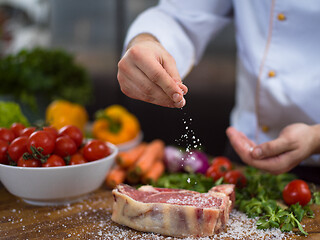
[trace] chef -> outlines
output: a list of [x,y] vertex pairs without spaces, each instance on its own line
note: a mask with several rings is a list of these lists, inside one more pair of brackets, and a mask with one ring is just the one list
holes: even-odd
[[118,65],[118,79],[121,89],[127,96],[162,106],[181,108],[186,104],[184,96],[188,90],[182,80],[200,60],[209,41],[226,25],[233,20],[236,28],[237,56],[236,103],[231,114],[231,125],[226,132],[232,147],[244,163],[277,174],[289,171],[297,166],[307,166],[320,174],[319,169],[312,166],[320,166],[320,26],[320,2],[316,0],[301,1],[297,0],[247,0],[243,1],[229,0],[161,0],[158,5],[147,10],[138,16],[129,29],[125,42],[126,51]]

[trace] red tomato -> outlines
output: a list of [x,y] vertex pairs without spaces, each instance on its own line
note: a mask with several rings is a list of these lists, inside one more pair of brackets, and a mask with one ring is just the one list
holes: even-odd
[[18,161],[17,164],[17,166],[22,167],[41,167],[41,161],[36,159],[24,159],[23,156],[21,156]]
[[22,131],[25,127],[23,124],[19,123],[13,123],[10,128],[11,130],[14,134],[16,138],[20,136],[22,132]]
[[75,143],[70,137],[66,136],[61,136],[57,138],[55,144],[55,154],[56,154],[62,157],[70,156],[77,152],[77,147]]
[[212,165],[216,165],[222,167],[220,168],[224,168],[220,170],[224,171],[228,171],[232,169],[232,164],[230,160],[226,157],[222,156],[218,156],[218,157],[213,158]]
[[37,131],[33,133],[32,133],[28,139],[27,144],[27,148],[29,153],[32,153],[31,146],[32,146],[39,150],[42,149],[42,152],[40,152],[44,155],[47,155],[52,153],[55,147],[55,142],[49,134],[45,131]]
[[8,151],[8,153],[10,157],[13,161],[17,162],[22,155],[26,152],[27,152],[27,144],[28,138],[23,136],[21,137],[19,137],[13,140],[9,146]]
[[58,131],[53,127],[47,126],[49,127],[43,127],[43,131],[44,131],[48,133],[49,133],[50,137],[51,135],[54,141],[55,141],[58,136]]
[[235,184],[237,188],[238,187],[241,188],[245,186],[246,184],[246,178],[242,172],[238,170],[232,170],[228,172],[227,172],[224,177],[225,182],[231,184]]
[[0,164],[8,164],[8,156],[7,152],[9,145],[7,141],[1,140],[0,141]]
[[59,156],[54,154],[52,155],[47,159],[46,163],[43,163],[42,166],[45,167],[53,167],[64,166],[66,165],[64,159]]
[[14,140],[15,136],[13,132],[9,129],[5,128],[0,128],[0,139],[5,141],[10,142]]
[[105,157],[109,155],[110,153],[109,147],[108,147],[106,143],[100,140],[94,139],[96,140],[92,140],[85,144],[84,148],[83,149],[83,154],[86,160],[88,161],[92,161],[100,159]]
[[225,172],[221,172],[219,169],[219,166],[211,165],[207,170],[206,172],[206,176],[213,179],[215,181],[216,181],[220,178],[224,176]]
[[87,161],[83,156],[83,155],[79,153],[75,153],[77,154],[72,155],[70,159],[70,165],[75,165],[80,164],[87,163]]
[[76,144],[76,145],[78,149],[81,145],[83,141],[83,134],[81,130],[77,127],[72,125],[67,125],[59,130],[59,136],[66,135],[70,137]]
[[232,169],[232,165],[231,161],[228,158],[221,156],[214,158],[211,165],[208,169],[206,173],[206,176],[211,178],[216,181],[220,178],[225,176],[226,173]]
[[305,206],[311,199],[311,192],[308,185],[305,181],[301,180],[294,180],[292,181],[286,185],[282,193],[283,197],[284,200],[286,204],[291,205],[297,203],[298,203],[303,206]]
[[34,131],[35,133],[36,127],[26,127],[28,128],[24,128],[21,132],[21,135],[19,136],[24,136],[29,137]]

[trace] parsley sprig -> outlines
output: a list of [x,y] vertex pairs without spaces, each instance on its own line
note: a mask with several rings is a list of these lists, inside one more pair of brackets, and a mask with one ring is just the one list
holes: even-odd
[[239,210],[247,214],[249,218],[260,217],[256,224],[258,229],[280,228],[283,231],[289,232],[296,228],[298,228],[301,234],[308,235],[301,225],[301,221],[304,216],[310,217],[314,217],[314,213],[310,208],[310,204],[314,202],[319,202],[320,198],[320,192],[315,192],[313,195],[313,200],[307,205],[303,207],[298,203],[286,208],[279,205],[276,200],[282,200],[282,191],[289,182],[296,178],[294,175],[288,173],[277,175],[272,175],[267,173],[263,173],[256,169],[248,166],[245,170],[245,174],[247,178],[247,186],[241,189],[237,189],[236,194],[236,205],[238,206]]

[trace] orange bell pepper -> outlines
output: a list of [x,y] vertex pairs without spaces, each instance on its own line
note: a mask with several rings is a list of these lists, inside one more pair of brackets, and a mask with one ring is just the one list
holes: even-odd
[[104,110],[98,111],[96,115],[96,119],[93,124],[92,132],[94,137],[101,140],[110,142],[114,144],[119,144],[127,142],[135,138],[139,134],[140,130],[140,125],[138,119],[134,115],[129,112],[123,107],[119,105],[112,105]]

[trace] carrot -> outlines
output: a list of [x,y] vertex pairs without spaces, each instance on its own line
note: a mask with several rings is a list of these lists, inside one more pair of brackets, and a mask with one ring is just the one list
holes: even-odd
[[130,183],[137,183],[140,179],[140,177],[148,172],[152,167],[154,163],[158,160],[162,160],[164,155],[164,151],[165,145],[163,141],[159,139],[155,139],[147,145],[146,149],[134,165],[128,170],[127,179]]
[[115,165],[110,171],[107,176],[105,180],[105,184],[110,188],[114,188],[117,185],[124,182],[124,181],[126,177],[126,173],[125,169],[124,169],[117,165]]
[[119,153],[116,160],[117,164],[123,168],[128,168],[130,167],[137,161],[144,151],[147,145],[145,142],[144,142],[127,151]]
[[142,182],[145,184],[149,184],[153,182],[156,182],[160,176],[164,173],[165,167],[163,161],[159,161],[159,160],[155,162],[152,167],[146,174],[142,176]]

